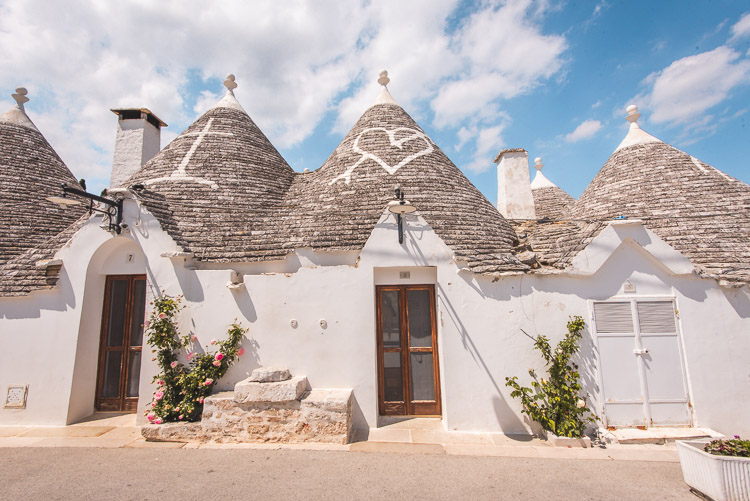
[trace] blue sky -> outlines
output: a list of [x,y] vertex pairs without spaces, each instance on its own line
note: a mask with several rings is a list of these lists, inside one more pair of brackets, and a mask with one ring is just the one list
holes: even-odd
[[390,71],[392,95],[494,204],[497,194],[494,156],[502,148],[521,147],[544,160],[546,176],[574,196],[578,197],[626,133],[625,105],[636,103],[642,115],[640,123],[646,131],[748,183],[750,177],[750,7],[745,1],[702,1],[554,2],[523,0],[505,2],[440,0],[202,2],[197,0],[164,2],[0,1],[0,87],[9,96],[19,84],[29,88],[28,113],[77,177],[86,177],[91,192],[107,186],[117,119],[108,109],[120,106],[147,106],[170,125],[163,133],[163,146],[222,96],[222,79],[229,71],[237,75],[237,97],[295,170],[318,168],[378,93],[377,76],[381,68]]

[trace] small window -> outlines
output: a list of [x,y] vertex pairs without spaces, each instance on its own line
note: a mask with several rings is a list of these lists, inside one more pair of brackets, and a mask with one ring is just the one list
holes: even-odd
[[634,333],[630,302],[602,302],[600,303],[594,303],[594,313],[597,333]]
[[638,314],[640,331],[644,333],[676,333],[676,329],[674,309],[673,305],[671,301],[647,301],[637,303]]

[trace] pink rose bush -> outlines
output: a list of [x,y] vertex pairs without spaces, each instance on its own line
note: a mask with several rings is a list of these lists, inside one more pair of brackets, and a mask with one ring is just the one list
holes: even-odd
[[[209,345],[218,347],[216,352],[197,353],[190,348],[198,339],[195,335],[179,336],[175,315],[182,309],[181,298],[164,295],[153,301],[153,310],[149,321],[145,322],[147,341],[151,347],[161,371],[152,381],[157,384],[152,400],[144,414],[150,423],[157,424],[173,421],[197,421],[202,413],[204,400],[213,390],[214,383],[224,376],[233,363],[244,351],[239,345],[248,330],[235,323],[229,326],[226,339],[219,341],[213,338]],[[192,350],[186,354],[187,365],[183,365],[178,360],[178,355],[182,350],[188,348]]]

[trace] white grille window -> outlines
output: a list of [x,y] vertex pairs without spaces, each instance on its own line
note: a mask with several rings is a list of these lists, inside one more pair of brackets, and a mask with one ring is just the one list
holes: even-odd
[[631,306],[629,302],[603,302],[601,303],[594,303],[594,314],[597,333],[634,333]]
[[637,307],[640,331],[643,333],[676,333],[675,315],[672,301],[646,301],[644,302],[637,302]]

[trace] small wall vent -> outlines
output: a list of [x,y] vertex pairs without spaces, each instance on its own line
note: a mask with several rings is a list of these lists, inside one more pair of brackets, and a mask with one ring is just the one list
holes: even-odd
[[7,389],[6,401],[4,408],[26,409],[26,404],[28,389],[28,385],[10,385]]

